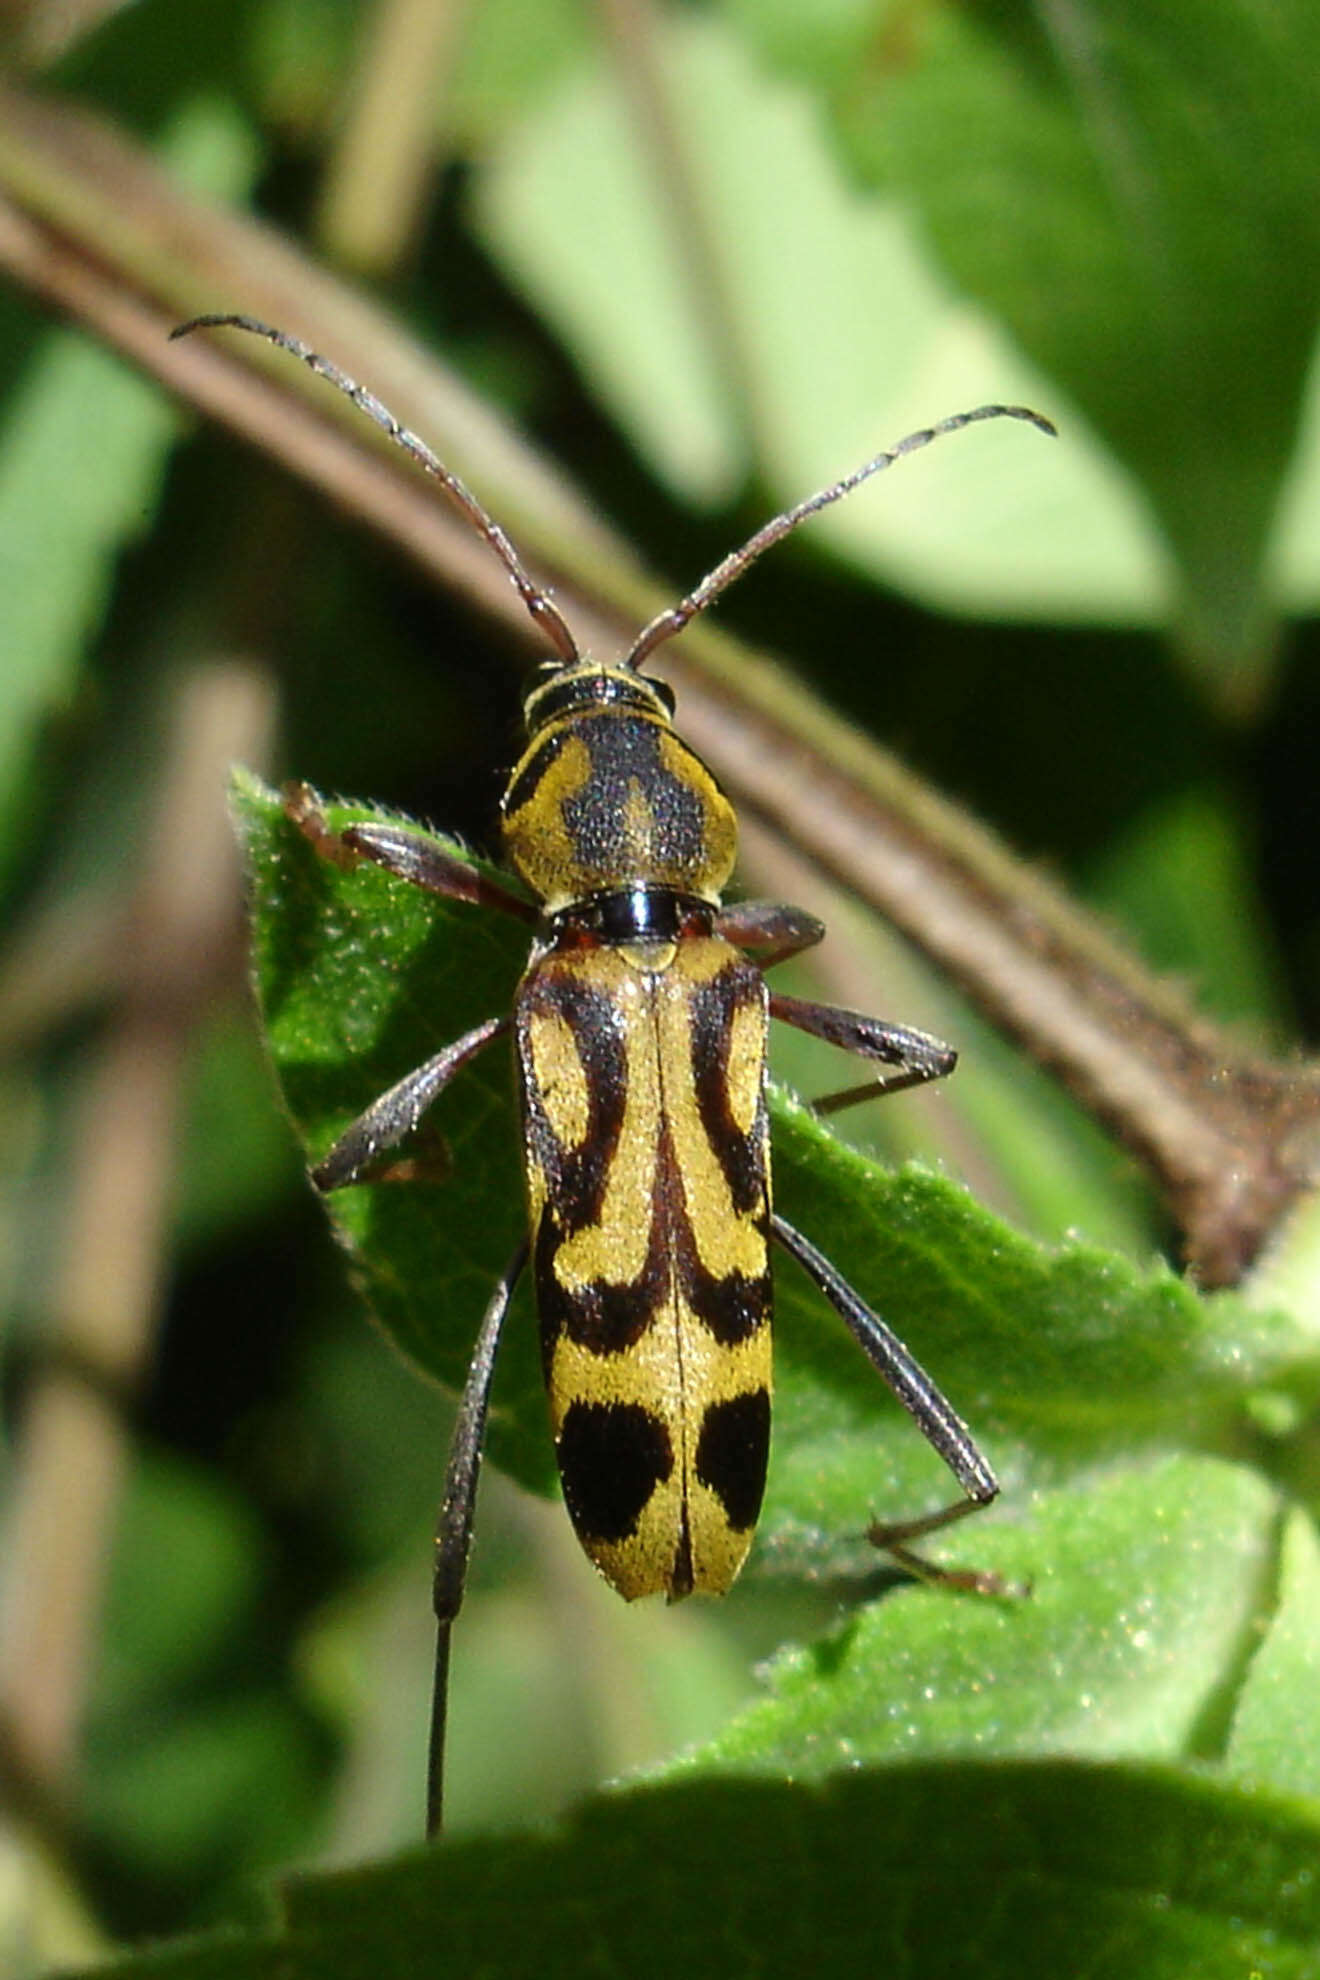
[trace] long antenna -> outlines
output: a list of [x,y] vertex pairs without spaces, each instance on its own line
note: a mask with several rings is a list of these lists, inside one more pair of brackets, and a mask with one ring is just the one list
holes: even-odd
[[441,484],[452,503],[498,556],[535,624],[546,634],[562,660],[571,665],[582,657],[570,627],[549,596],[536,585],[526,571],[506,534],[459,478],[370,391],[296,337],[252,317],[239,314],[203,314],[176,327],[169,333],[172,341],[204,328],[234,328],[263,338],[297,358],[343,393],[433,478]]
[[1057,430],[1050,420],[1026,406],[989,404],[945,418],[932,426],[913,432],[851,473],[768,521],[740,548],[729,554],[682,601],[660,613],[643,629],[628,652],[624,665],[636,669],[662,644],[672,638],[737,580],[760,555],[810,516],[840,500],[872,476],[884,470],[904,456],[916,452],[940,438],[978,422],[996,418],[1011,418],[1026,421],[1044,433],[1057,438]]

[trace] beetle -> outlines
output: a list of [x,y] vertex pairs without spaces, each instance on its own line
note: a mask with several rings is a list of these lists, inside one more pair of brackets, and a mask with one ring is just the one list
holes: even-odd
[[921,430],[770,521],[640,633],[621,660],[602,664],[583,654],[554,600],[531,580],[505,533],[451,471],[364,388],[298,339],[247,316],[210,314],[171,333],[228,326],[268,339],[341,390],[433,477],[500,561],[551,649],[524,698],[527,742],[500,805],[504,860],[523,892],[493,881],[423,832],[377,821],[333,831],[307,787],[293,787],[285,808],[319,853],[344,865],[365,858],[428,892],[513,914],[535,931],[511,1013],[490,1018],[402,1077],[349,1127],[310,1172],[322,1192],[372,1179],[453,1077],[498,1037],[513,1032],[523,1133],[529,1231],[497,1283],[481,1324],[457,1416],[438,1525],[433,1588],[437,1649],[428,1777],[428,1834],[440,1830],[450,1634],[463,1598],[492,1369],[512,1291],[529,1261],[535,1282],[544,1372],[564,1501],[585,1553],[624,1598],[725,1593],[743,1565],[760,1512],[770,1440],[772,1239],[792,1255],[848,1325],[865,1354],[955,1477],[963,1497],[935,1512],[870,1531],[871,1540],[920,1570],[908,1544],[991,1502],[999,1484],[963,1421],[891,1328],[772,1205],[766,1089],[768,1024],[778,1018],[881,1067],[866,1084],[816,1102],[818,1112],[947,1076],[957,1054],[926,1033],[769,990],[764,972],[822,939],[823,925],[804,910],[771,902],[723,902],[736,857],[736,814],[713,774],[675,730],[672,692],[642,666],[782,536],[906,454],[979,421],[1008,416],[1054,433],[1045,417],[1023,406],[984,405]]

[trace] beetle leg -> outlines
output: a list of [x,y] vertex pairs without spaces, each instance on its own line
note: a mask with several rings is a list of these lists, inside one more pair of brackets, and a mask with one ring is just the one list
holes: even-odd
[[758,968],[764,971],[820,942],[825,934],[824,924],[807,910],[787,904],[764,900],[734,902],[722,907],[715,919],[713,930],[734,945],[750,952]]
[[864,1353],[961,1486],[968,1499],[919,1529],[930,1530],[993,1500],[999,1489],[997,1480],[961,1418],[895,1333],[874,1313],[821,1252],[778,1213],[772,1219],[775,1236],[794,1257],[848,1325]]
[[512,1017],[508,1014],[485,1021],[409,1073],[383,1094],[344,1132],[328,1153],[311,1171],[312,1180],[321,1191],[330,1191],[358,1181],[375,1179],[370,1174],[382,1155],[396,1146],[415,1128],[421,1116],[457,1072],[497,1036],[511,1028]]
[[893,1069],[860,1084],[822,1097],[812,1103],[813,1111],[821,1116],[878,1096],[947,1076],[957,1063],[957,1051],[929,1035],[851,1011],[774,993],[770,999],[770,1015],[859,1056],[877,1060]]
[[444,1494],[437,1523],[433,1580],[433,1606],[437,1624],[436,1650],[427,1776],[427,1837],[439,1836],[443,1818],[444,1756],[447,1715],[449,1654],[452,1628],[463,1601],[490,1388],[502,1327],[514,1290],[529,1255],[529,1243],[524,1238],[496,1286],[484,1315],[466,1378],[449,1451]]
[[998,1480],[961,1418],[896,1334],[861,1298],[823,1254],[778,1213],[771,1218],[774,1234],[840,1314],[868,1359],[961,1486],[966,1497],[939,1511],[889,1525],[871,1524],[867,1537],[920,1577],[992,1593],[1006,1592],[997,1576],[938,1569],[909,1552],[908,1541],[945,1528],[991,1502],[999,1492]]
[[327,822],[314,793],[307,784],[297,783],[285,787],[284,811],[322,857],[341,867],[350,867],[365,857],[394,875],[444,898],[496,909],[534,925],[540,917],[535,906],[468,861],[449,851],[431,835],[415,828],[376,822],[358,822],[336,832]]

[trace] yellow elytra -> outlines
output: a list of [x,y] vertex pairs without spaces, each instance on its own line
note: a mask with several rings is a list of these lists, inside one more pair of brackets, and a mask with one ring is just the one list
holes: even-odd
[[514,1000],[532,1250],[546,1380],[564,1497],[584,1549],[622,1595],[723,1593],[744,1561],[761,1505],[770,1433],[769,1149],[764,1084],[769,995],[760,972],[711,928],[736,855],[736,814],[706,766],[675,733],[660,689],[630,670],[559,666],[526,697],[530,745],[512,773],[501,813],[508,866],[540,898],[555,935],[538,946]]

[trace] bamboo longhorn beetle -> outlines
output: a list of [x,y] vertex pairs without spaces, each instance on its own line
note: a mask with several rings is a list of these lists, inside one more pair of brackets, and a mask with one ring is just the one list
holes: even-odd
[[640,633],[622,660],[601,664],[584,655],[552,598],[532,581],[504,532],[454,474],[371,394],[298,339],[247,316],[204,315],[173,331],[231,326],[270,340],[335,385],[428,472],[501,562],[552,651],[524,698],[527,743],[500,806],[505,861],[527,894],[494,883],[418,830],[375,822],[333,833],[305,788],[290,794],[289,815],[323,855],[344,863],[366,858],[427,891],[507,912],[533,927],[533,947],[510,1014],[489,1019],[404,1076],[354,1122],[310,1173],[322,1192],[372,1178],[459,1069],[507,1031],[515,1036],[530,1227],[488,1301],[459,1408],[437,1530],[434,1581],[437,1646],[428,1782],[428,1834],[440,1830],[450,1634],[462,1602],[491,1378],[503,1321],[519,1274],[532,1263],[550,1411],[564,1498],[583,1550],[623,1597],[725,1593],[751,1545],[765,1484],[770,1434],[772,1237],[800,1263],[956,1479],[964,1497],[934,1513],[869,1531],[872,1541],[918,1569],[907,1544],[991,1502],[999,1484],[962,1420],[896,1335],[809,1241],[772,1208],[766,1098],[767,1030],[774,1017],[883,1067],[868,1083],[816,1102],[818,1113],[948,1075],[956,1052],[924,1033],[768,990],[763,972],[821,940],[824,927],[804,910],[764,901],[721,902],[735,863],[736,815],[710,770],[675,732],[671,691],[641,667],[774,543],[901,457],[978,421],[1007,417],[1056,430],[1026,406],[984,405],[921,430],[770,521]]

